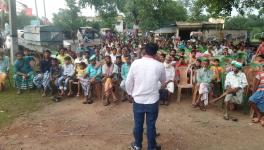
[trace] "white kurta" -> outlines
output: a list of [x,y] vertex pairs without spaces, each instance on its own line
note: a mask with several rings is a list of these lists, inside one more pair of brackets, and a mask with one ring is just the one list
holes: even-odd
[[[174,67],[170,64],[168,64],[164,63],[165,70],[166,74],[166,82],[171,80],[173,81],[175,77],[175,71]],[[171,93],[175,92],[174,91],[174,82],[170,82],[169,84],[168,82],[166,89]]]

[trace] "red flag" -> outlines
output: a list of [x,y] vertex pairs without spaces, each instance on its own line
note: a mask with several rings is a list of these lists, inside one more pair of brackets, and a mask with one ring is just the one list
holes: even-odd
[[32,16],[32,8],[26,8],[24,11],[27,16]]

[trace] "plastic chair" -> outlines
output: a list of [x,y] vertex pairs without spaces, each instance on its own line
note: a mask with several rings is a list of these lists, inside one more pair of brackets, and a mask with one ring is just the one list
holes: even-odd
[[[177,102],[179,103],[181,99],[181,90],[184,89],[193,88],[193,76],[192,69],[188,67],[180,67],[176,69],[179,70],[180,74],[180,78],[179,82],[177,86],[178,87]],[[190,74],[190,78],[188,78],[188,74]]]

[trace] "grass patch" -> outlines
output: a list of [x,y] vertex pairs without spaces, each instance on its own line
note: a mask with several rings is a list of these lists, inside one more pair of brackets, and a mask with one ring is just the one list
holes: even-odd
[[26,91],[20,95],[17,95],[16,93],[16,89],[10,88],[9,88],[3,92],[0,93],[0,128],[11,123],[14,119],[21,115],[26,115],[30,113],[38,110],[44,106],[49,103],[51,103],[51,101],[48,101],[44,99],[46,98],[42,98],[40,92],[36,91],[30,91],[32,92]]

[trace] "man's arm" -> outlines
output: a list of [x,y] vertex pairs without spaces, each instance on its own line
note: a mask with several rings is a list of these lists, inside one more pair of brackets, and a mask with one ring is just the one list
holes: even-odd
[[225,87],[224,85],[225,89],[227,89],[231,87],[230,74],[231,73],[228,73],[225,80]]
[[201,72],[199,68],[196,72],[196,77],[197,83],[201,83]]
[[166,84],[166,73],[165,68],[162,64],[161,71],[161,75],[159,81],[160,81],[162,86],[165,86]]
[[244,89],[248,84],[246,76],[243,72],[242,74],[242,85],[241,83],[240,88]]
[[69,69],[71,72],[69,74],[70,77],[74,75],[75,73],[74,65],[72,63]]
[[133,90],[134,86],[134,79],[133,68],[132,65],[128,73],[125,83],[125,87],[128,94],[128,95],[132,95]]
[[124,65],[122,65],[121,70],[121,76],[124,81],[125,78],[125,69]]

